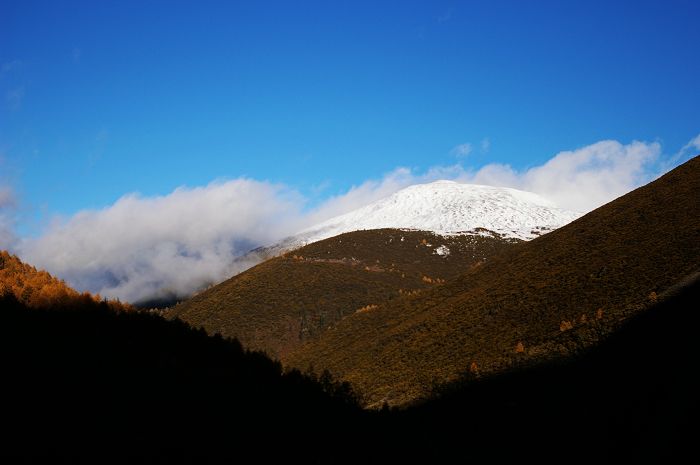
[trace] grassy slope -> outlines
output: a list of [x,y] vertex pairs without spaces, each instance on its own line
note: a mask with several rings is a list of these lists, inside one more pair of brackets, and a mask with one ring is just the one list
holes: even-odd
[[[543,237],[513,247],[493,259],[446,284],[412,298],[392,301],[371,311],[355,314],[317,340],[305,345],[290,358],[292,365],[325,367],[357,386],[371,402],[406,403],[428,393],[433,385],[453,379],[471,367],[480,375],[501,370],[509,366],[573,353],[598,340],[625,318],[648,305],[653,299],[652,291],[658,293],[700,267],[700,158],[696,157],[658,180],[592,212],[580,219]],[[569,322],[572,329],[561,332],[562,322]],[[518,342],[523,343],[524,353],[515,353]]]
[[[170,310],[169,317],[178,317],[197,327],[203,327],[210,333],[236,337],[247,347],[264,350],[283,360],[303,343],[313,339],[359,309],[403,296],[410,292],[434,287],[439,282],[456,276],[470,267],[495,255],[514,242],[490,237],[459,236],[443,237],[425,232],[384,229],[349,233],[309,245],[280,257],[273,258],[198,295]],[[434,252],[439,245],[446,245],[450,250],[449,255],[442,256]]]

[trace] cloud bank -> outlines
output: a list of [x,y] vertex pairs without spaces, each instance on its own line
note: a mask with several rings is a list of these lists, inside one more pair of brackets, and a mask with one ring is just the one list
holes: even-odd
[[606,140],[572,151],[561,152],[542,165],[521,171],[514,170],[508,165],[493,164],[485,166],[475,173],[459,177],[465,181],[482,184],[511,187],[536,193],[557,203],[560,207],[576,211],[587,212],[612,200],[651,180],[660,173],[653,171],[654,163],[661,153],[661,146],[657,143],[634,142],[624,145],[616,141]]
[[145,299],[187,295],[207,284],[215,283],[239,270],[232,269],[233,258],[261,244],[269,243],[294,232],[299,226],[301,200],[298,195],[282,186],[246,179],[216,182],[203,187],[178,189],[168,195],[156,197],[144,197],[134,194],[124,196],[111,206],[97,211],[83,211],[65,221],[57,220],[40,238],[23,241],[20,248],[22,258],[55,274],[79,289],[87,289],[105,296],[135,302]]
[[413,184],[443,179],[516,188],[535,192],[553,201],[563,208],[584,212],[591,210],[651,180],[660,174],[657,162],[662,149],[658,143],[603,141],[572,151],[561,152],[542,165],[520,170],[501,164],[490,164],[477,169],[466,168],[461,165],[437,166],[420,173],[407,168],[398,168],[377,180],[369,180],[341,195],[330,198],[312,210],[305,209],[306,199],[295,191],[284,186],[246,179],[215,182],[203,187],[178,189],[165,196],[147,197],[129,194],[104,209],[83,211],[70,218],[56,221],[38,238],[22,241],[18,248],[22,258],[59,276],[80,290],[87,290],[133,302],[160,297],[185,296],[209,284],[219,282],[252,264],[234,262],[235,258],[258,246],[271,244],[304,228],[368,204]]

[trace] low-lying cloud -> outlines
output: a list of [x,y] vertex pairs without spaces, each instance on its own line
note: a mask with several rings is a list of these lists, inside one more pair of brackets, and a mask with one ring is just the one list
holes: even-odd
[[515,170],[507,165],[495,164],[487,165],[473,174],[461,178],[474,183],[511,187],[537,193],[557,203],[560,207],[576,211],[587,212],[608,202],[651,180],[657,173],[653,169],[654,164],[661,153],[661,147],[659,143],[634,142],[624,145],[616,141],[609,140],[600,142],[572,151],[561,152],[542,165],[520,171]]
[[17,248],[22,258],[59,276],[80,290],[87,290],[133,302],[172,295],[185,296],[211,283],[216,283],[253,264],[233,260],[255,247],[271,244],[304,228],[368,204],[413,184],[443,179],[516,188],[535,192],[553,201],[563,208],[584,212],[591,210],[651,180],[660,174],[658,166],[662,148],[658,143],[602,141],[576,150],[561,152],[542,165],[520,170],[501,164],[490,164],[477,169],[466,168],[461,165],[437,166],[421,173],[407,168],[398,168],[378,180],[370,180],[352,188],[345,194],[330,198],[312,210],[305,209],[306,201],[299,193],[285,186],[247,179],[214,182],[204,187],[178,189],[167,195],[150,198],[130,193],[105,209],[82,211],[70,218],[56,221],[37,239],[24,239]]
[[371,180],[349,190],[346,194],[330,199],[315,212],[319,220],[327,219],[331,211],[336,215],[358,208],[410,185],[444,179],[461,182],[514,188],[537,193],[557,204],[561,208],[582,212],[588,212],[650,181],[662,173],[656,167],[661,151],[661,146],[658,142],[648,143],[635,141],[629,144],[606,140],[572,151],[560,152],[542,165],[522,170],[517,170],[508,165],[495,163],[486,165],[476,170],[467,168],[459,164],[447,166],[435,166],[422,173],[417,173],[407,168],[398,168],[379,180]]
[[261,244],[267,244],[294,232],[299,226],[301,200],[298,194],[282,186],[245,179],[215,182],[203,187],[177,189],[167,196],[145,197],[134,194],[124,196],[111,206],[100,210],[83,211],[64,221],[56,220],[41,237],[24,241],[20,248],[22,257],[32,264],[45,268],[81,290],[87,289],[108,297],[116,297],[129,301],[186,295],[210,283],[215,283],[239,270],[234,269],[233,258]]
[[16,204],[15,198],[12,190],[6,186],[0,186],[0,250],[9,249],[14,245],[16,238],[14,232],[14,212]]

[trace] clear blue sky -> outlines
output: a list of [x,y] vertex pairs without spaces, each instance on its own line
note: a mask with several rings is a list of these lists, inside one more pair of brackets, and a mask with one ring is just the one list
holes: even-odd
[[[561,150],[574,149],[603,139],[660,141],[668,152],[680,149],[700,128],[700,3],[695,1],[425,2],[314,2],[48,1],[0,1],[0,181],[10,184],[33,215],[62,214],[109,205],[125,193],[166,194],[179,185],[200,186],[214,179],[244,176],[284,183],[310,195],[324,182],[329,186],[318,196],[330,195],[401,166],[420,169],[457,163],[452,148],[468,141],[476,148],[462,163],[477,166],[496,161],[520,168],[539,164]],[[491,142],[487,153],[478,148],[485,137]]]

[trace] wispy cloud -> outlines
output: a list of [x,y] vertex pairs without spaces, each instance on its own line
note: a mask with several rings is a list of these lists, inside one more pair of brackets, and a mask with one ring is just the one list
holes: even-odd
[[25,94],[25,87],[22,85],[6,92],[6,100],[8,107],[12,110],[17,110],[21,107]]
[[309,201],[289,187],[247,179],[215,182],[203,187],[178,189],[165,196],[145,197],[134,194],[127,195],[102,210],[83,211],[67,219],[57,219],[39,238],[22,241],[18,247],[23,258],[58,275],[76,287],[131,301],[151,298],[164,294],[186,295],[209,283],[219,282],[247,265],[234,265],[234,258],[258,246],[270,244],[309,226],[368,204],[410,185],[443,179],[516,188],[536,192],[564,208],[585,212],[597,207],[659,176],[660,143],[632,142],[628,144],[607,140],[570,151],[560,152],[542,165],[519,171],[505,164],[491,164],[475,169],[458,164],[447,166],[435,166],[420,173],[402,166],[378,179],[368,180],[310,210],[305,207]]
[[361,207],[381,198],[385,197],[409,185],[417,183],[417,177],[410,169],[401,167],[396,169],[377,180],[368,180],[357,186],[353,186],[345,193],[328,199],[315,209],[304,214],[303,225],[310,226]]
[[677,154],[677,158],[687,157],[688,156],[697,155],[700,150],[700,133],[693,138],[684,146],[681,149]]
[[486,136],[480,143],[481,153],[487,153],[490,149],[491,143],[489,138],[487,137]]
[[465,158],[472,152],[473,148],[471,143],[462,143],[452,148],[450,152],[453,155],[458,158]]
[[7,74],[13,71],[20,69],[23,63],[19,60],[14,60],[12,61],[6,62],[1,65],[0,66],[0,77],[2,77]]
[[442,14],[437,17],[437,21],[438,23],[442,23],[447,22],[451,20],[453,16],[453,9],[450,8]]
[[16,200],[13,190],[8,186],[4,186],[0,185],[0,250],[5,250],[10,249],[15,245],[16,239],[14,231]]
[[700,134],[699,134],[691,140],[683,149],[691,149],[691,148],[697,151],[700,151]]

